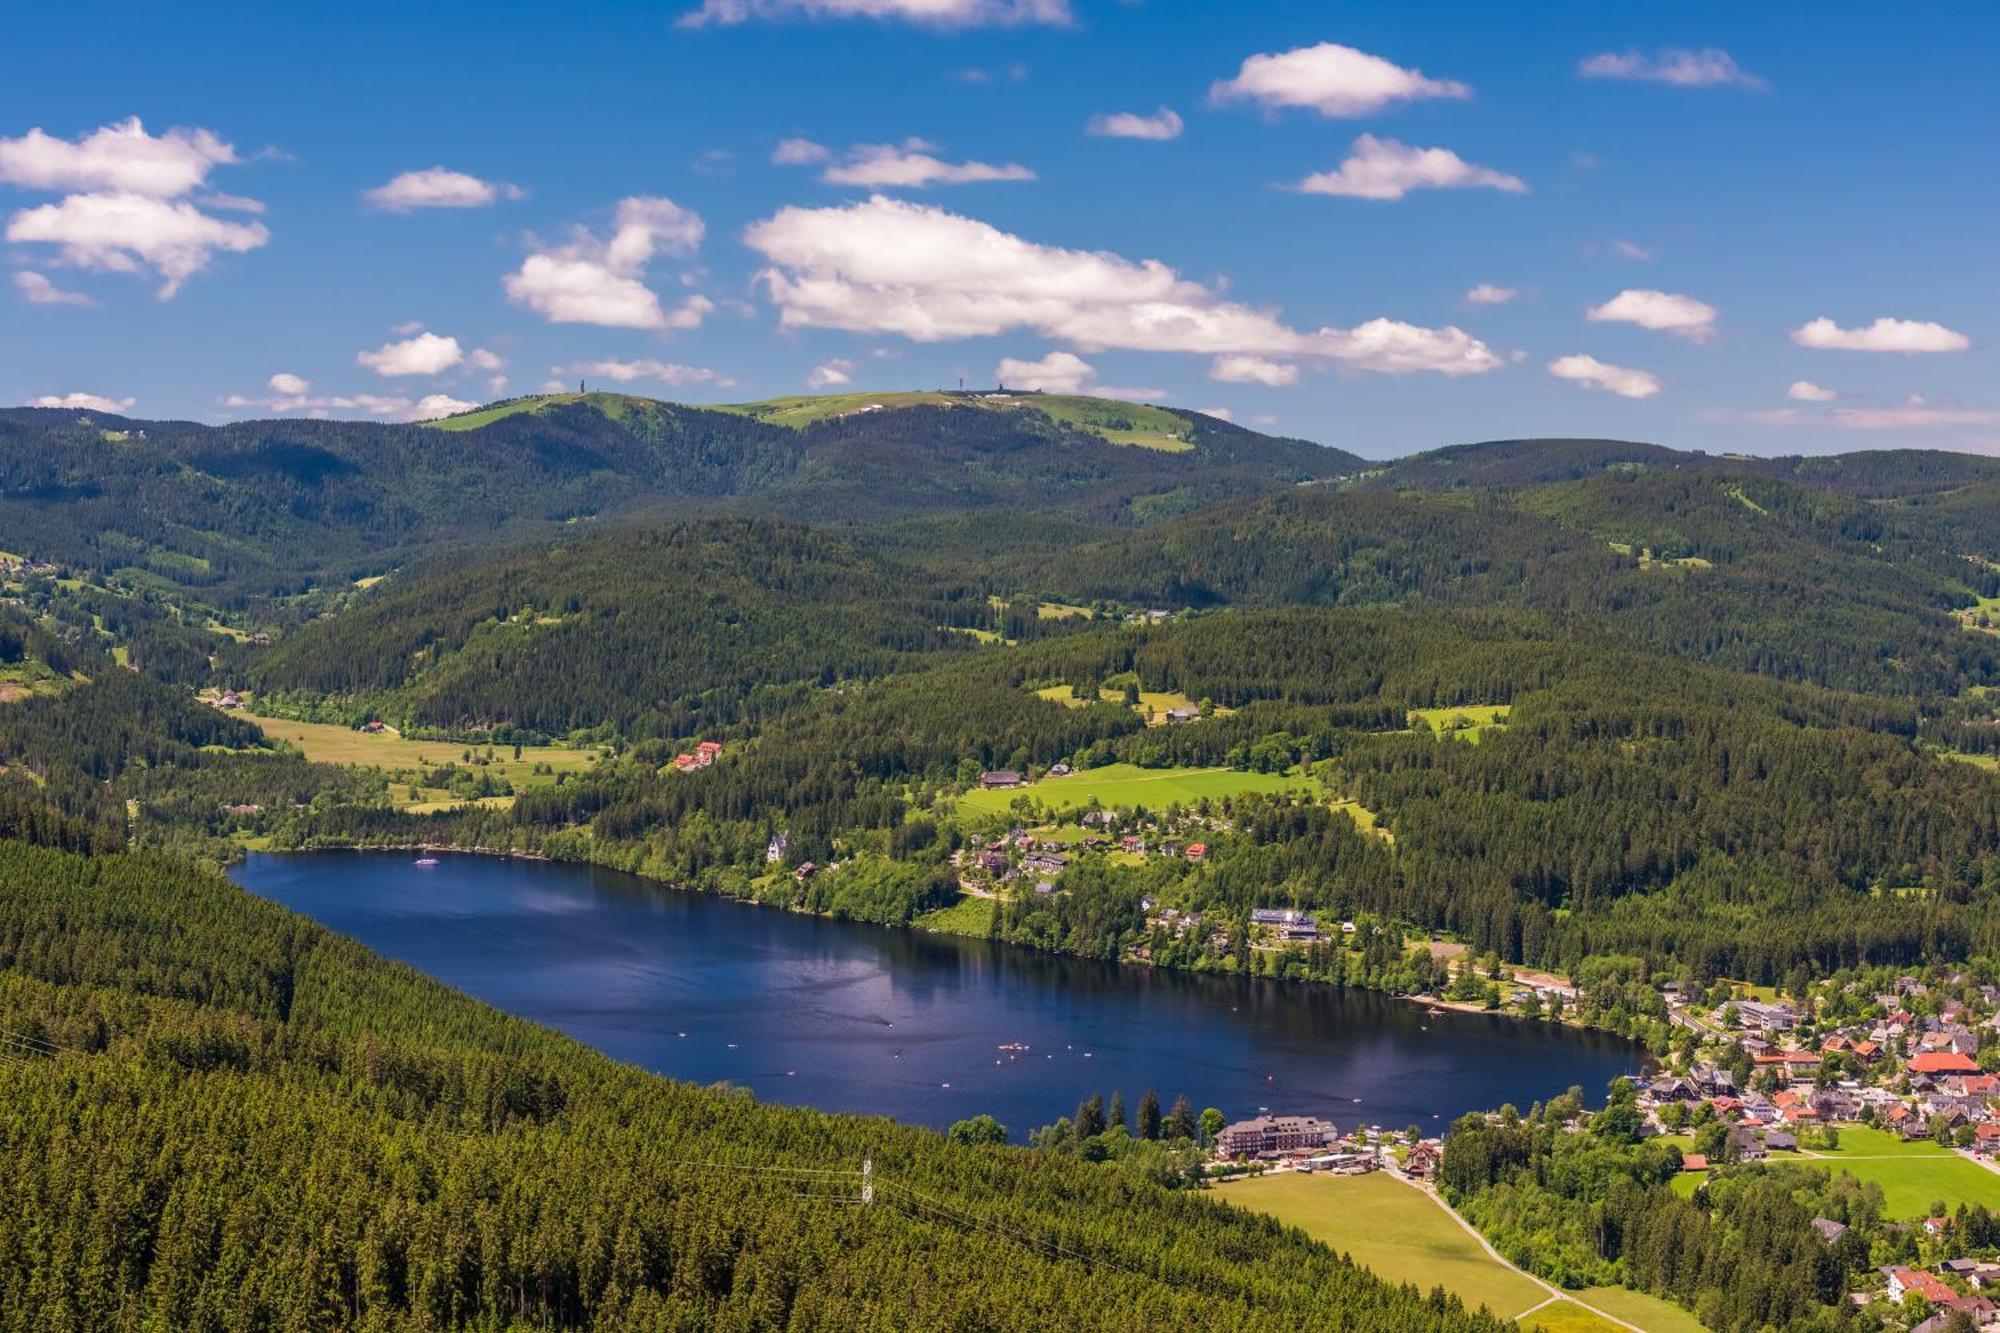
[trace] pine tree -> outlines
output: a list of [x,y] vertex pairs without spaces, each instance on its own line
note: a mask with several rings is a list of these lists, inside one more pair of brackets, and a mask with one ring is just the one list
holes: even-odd
[[1168,1116],[1166,1130],[1169,1139],[1194,1140],[1198,1131],[1198,1124],[1189,1099],[1185,1094],[1180,1094],[1174,1101]]
[[1106,1123],[1102,1094],[1094,1093],[1079,1103],[1075,1118],[1075,1135],[1079,1141],[1097,1136],[1105,1131]]
[[1137,1128],[1138,1136],[1145,1140],[1157,1140],[1161,1134],[1161,1112],[1157,1093],[1149,1088],[1143,1096],[1138,1109]]
[[1117,1128],[1122,1130],[1128,1128],[1125,1104],[1122,1091],[1114,1090],[1110,1101],[1107,1119],[1107,1128]]

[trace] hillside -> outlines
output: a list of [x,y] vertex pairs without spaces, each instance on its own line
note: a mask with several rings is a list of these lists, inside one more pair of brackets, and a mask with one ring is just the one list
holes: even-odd
[[[1001,1148],[966,1148],[886,1122],[759,1105],[743,1095],[663,1081],[473,1002],[205,873],[151,857],[81,857],[0,841],[0,1026],[17,1053],[0,1064],[0,1133],[12,1147],[0,1169],[11,1207],[0,1258],[0,1329],[175,1328],[1005,1329],[1026,1327],[1396,1331],[1501,1329],[1449,1299],[1391,1286],[1277,1224],[1070,1159]],[[855,1207],[862,1160],[874,1163],[875,1204]]]
[[33,558],[195,590],[228,607],[377,574],[419,551],[456,543],[486,546],[583,522],[739,504],[782,516],[855,519],[1004,506],[1126,522],[1352,470],[1358,459],[1302,441],[1270,439],[1211,418],[1090,399],[1051,399],[1049,410],[919,402],[774,425],[751,408],[713,411],[608,393],[517,400],[434,425],[288,420],[214,426],[133,420],[67,409],[0,410],[0,526],[12,548]]

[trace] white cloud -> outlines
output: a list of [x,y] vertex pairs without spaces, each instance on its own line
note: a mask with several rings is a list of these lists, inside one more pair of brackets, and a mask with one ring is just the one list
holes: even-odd
[[1661,387],[1659,379],[1649,372],[1607,364],[1587,355],[1569,355],[1556,358],[1549,363],[1548,370],[1555,377],[1603,389],[1623,397],[1638,399],[1650,397],[1659,392]]
[[1003,357],[995,369],[996,382],[1010,389],[1070,395],[1086,394],[1102,398],[1136,401],[1157,401],[1171,396],[1166,390],[1158,388],[1113,386],[1094,383],[1096,372],[1094,367],[1072,353],[1056,350],[1034,361]]
[[46,395],[33,399],[28,405],[33,407],[67,409],[71,408],[115,414],[123,413],[131,408],[136,400],[130,397],[115,399],[102,395],[85,392],[72,392],[64,395]]
[[42,273],[22,269],[13,274],[13,281],[23,300],[32,305],[94,306],[96,302],[86,294],[60,288]]
[[[37,128],[16,139],[0,139],[0,182],[28,189],[67,193],[57,202],[19,210],[8,219],[4,237],[14,243],[55,245],[60,262],[73,266],[128,273],[150,268],[163,280],[158,295],[170,299],[188,277],[204,269],[217,251],[243,252],[264,245],[270,236],[263,224],[230,222],[205,213],[182,197],[201,187],[214,167],[239,161],[232,146],[206,129],[173,129],[155,137],[134,117],[72,140],[58,139]],[[259,209],[257,201],[212,195],[216,208]]]
[[443,417],[472,410],[481,405],[476,402],[457,399],[441,393],[433,393],[423,397],[411,408],[409,419],[419,421]]
[[1275,54],[1256,54],[1244,60],[1236,77],[1213,84],[1210,99],[1217,103],[1249,99],[1267,108],[1310,107],[1329,117],[1357,117],[1375,113],[1392,104],[1430,98],[1469,99],[1471,87],[1455,81],[1429,79],[1418,71],[1399,67],[1380,57],[1332,42]]
[[916,137],[899,144],[859,144],[851,148],[842,161],[828,166],[820,178],[827,183],[866,187],[921,188],[934,184],[954,184],[1035,180],[1035,172],[1018,163],[992,164],[976,161],[950,163],[933,155],[934,145]]
[[1636,262],[1650,261],[1655,253],[1652,248],[1627,239],[1617,239],[1612,246],[1614,253],[1620,257]]
[[1519,295],[1517,289],[1481,282],[1466,292],[1464,300],[1473,305],[1499,305],[1509,303]]
[[1843,328],[1829,318],[1819,317],[1793,331],[1790,339],[1799,346],[1816,349],[1900,353],[1909,354],[1965,351],[1971,345],[1968,336],[1936,323],[1881,317],[1865,327]]
[[1515,194],[1526,193],[1529,187],[1517,177],[1465,161],[1449,149],[1420,148],[1366,134],[1356,139],[1348,156],[1336,171],[1310,174],[1295,187],[1299,192],[1379,200],[1398,200],[1417,188],[1489,188]]
[[366,191],[363,196],[372,206],[391,212],[404,212],[425,208],[473,208],[489,206],[504,198],[512,200],[523,197],[523,190],[512,184],[491,181],[440,166],[401,173],[385,184]]
[[149,135],[136,115],[70,141],[54,137],[37,128],[16,139],[0,139],[0,183],[54,193],[103,192],[175,199],[200,187],[213,167],[239,162],[233,146],[206,129],[174,128],[159,136]]
[[1699,343],[1708,340],[1715,333],[1716,308],[1692,297],[1650,289],[1625,289],[1603,304],[1587,309],[1587,319],[1591,322],[1624,322],[1651,330],[1665,332]]
[[607,240],[577,227],[568,244],[532,252],[517,271],[503,278],[508,299],[533,309],[552,322],[650,329],[698,327],[714,303],[696,294],[669,313],[642,280],[645,267],[656,253],[679,256],[694,253],[705,235],[701,218],[664,197],[632,197],[621,201],[616,209],[613,233]]
[[490,372],[504,368],[506,362],[499,355],[486,348],[476,348],[467,353],[465,363],[471,370]]
[[1288,386],[1296,383],[1299,377],[1299,368],[1293,364],[1279,362],[1256,356],[1241,354],[1217,357],[1210,366],[1210,378],[1221,382],[1240,383],[1254,383],[1272,387]]
[[1234,422],[1234,414],[1231,409],[1224,407],[1203,407],[1194,410],[1203,415],[1213,417],[1226,422]]
[[850,385],[852,380],[851,372],[854,366],[853,361],[843,358],[834,358],[814,367],[805,379],[807,387],[816,390]]
[[1580,62],[1579,73],[1587,78],[1648,81],[1680,87],[1734,86],[1758,90],[1767,88],[1765,81],[1741,69],[1729,53],[1717,48],[1700,49],[1666,48],[1651,56],[1635,51],[1596,54]]
[[357,354],[356,362],[386,377],[435,375],[460,364],[466,358],[457,338],[424,332],[403,341],[389,343],[374,351],[363,351]]
[[1230,301],[1157,260],[1133,261],[1113,253],[1071,250],[1040,244],[936,207],[879,197],[840,208],[785,208],[745,229],[744,240],[770,262],[758,280],[781,312],[782,325],[894,334],[924,343],[1029,330],[1084,351],[1119,349],[1326,359],[1353,368],[1398,373],[1426,370],[1453,376],[1496,370],[1503,362],[1485,344],[1453,326],[1435,330],[1378,318],[1351,329],[1296,330],[1273,312]]
[[1151,116],[1129,112],[1109,113],[1093,116],[1086,126],[1089,135],[1157,141],[1173,140],[1182,134],[1184,123],[1179,114],[1163,105]]
[[1035,362],[1008,357],[1001,360],[995,370],[996,383],[1016,389],[1067,394],[1080,393],[1087,382],[1095,377],[1095,368],[1073,353],[1054,350]]
[[151,196],[122,193],[70,195],[58,202],[16,212],[8,221],[4,237],[12,242],[56,245],[63,262],[78,267],[128,273],[151,267],[163,280],[158,295],[170,299],[186,279],[205,269],[216,251],[243,252],[264,246],[270,235],[261,223],[234,223],[207,215],[185,201],[172,202]]
[[653,380],[676,386],[698,385],[733,386],[735,381],[727,375],[712,369],[650,359],[627,360],[599,360],[551,367],[552,381],[560,387],[577,378],[592,378],[619,383],[630,383],[640,380]]
[[683,27],[738,24],[754,20],[866,18],[880,20],[900,20],[938,28],[964,28],[981,26],[1066,25],[1074,21],[1068,0],[704,0],[699,8],[683,15],[678,22]]
[[1806,380],[1798,380],[1788,387],[1786,397],[1796,401],[1821,402],[1833,400],[1838,396],[1835,390],[1825,388]]
[[832,151],[823,145],[809,139],[795,137],[779,140],[770,160],[777,165],[807,165],[831,160]]
[[268,387],[275,393],[290,397],[302,396],[310,391],[310,382],[304,378],[288,372],[279,372],[272,375],[267,382]]

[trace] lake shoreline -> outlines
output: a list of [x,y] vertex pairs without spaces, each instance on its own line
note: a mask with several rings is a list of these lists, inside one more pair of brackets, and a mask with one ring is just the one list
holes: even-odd
[[[268,856],[308,855],[319,852],[442,852],[528,862],[577,865],[618,871],[669,890],[816,919],[843,921],[885,930],[983,941],[983,934],[920,926],[916,922],[886,923],[820,912],[804,907],[768,903],[754,897],[680,883],[586,858],[561,858],[539,851],[430,842],[369,843],[331,842],[298,847],[257,849]],[[1607,1028],[1582,1022],[1566,1015],[1561,1019],[1533,1018],[1503,1009],[1488,1009],[1479,1004],[1343,982],[1301,981],[1268,976],[1257,978],[1275,983],[1379,995],[1425,1009],[1507,1020],[1522,1027],[1553,1027],[1626,1041],[1641,1053],[1642,1067],[1657,1065],[1658,1057],[1637,1040]],[[1117,966],[1145,971],[1162,970],[1182,975],[1236,977],[1243,973],[1175,967],[1123,956],[1115,960]],[[1021,943],[1006,942],[1030,952],[1055,957],[1078,958],[1083,956]],[[248,849],[239,849],[239,861]]]

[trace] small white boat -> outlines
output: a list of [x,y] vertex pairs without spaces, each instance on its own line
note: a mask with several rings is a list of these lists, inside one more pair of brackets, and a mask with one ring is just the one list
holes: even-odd
[[434,867],[440,864],[439,860],[434,857],[424,857],[416,859],[414,863],[417,867],[427,868]]

